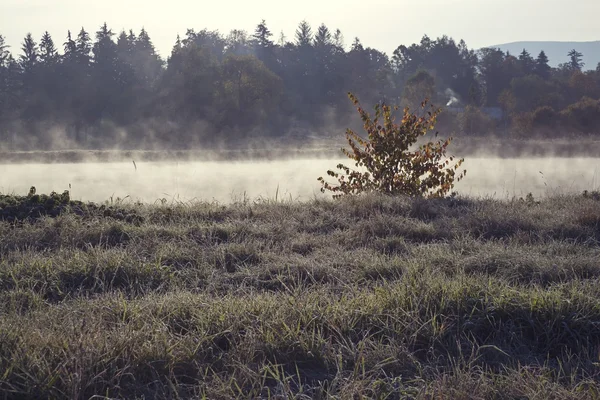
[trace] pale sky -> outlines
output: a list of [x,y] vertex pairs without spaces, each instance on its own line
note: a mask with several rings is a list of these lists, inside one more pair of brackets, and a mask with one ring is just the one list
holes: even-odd
[[31,32],[37,42],[46,29],[51,33],[57,46],[62,48],[68,28],[76,35],[82,25],[92,35],[105,20],[116,34],[122,29],[138,31],[144,26],[164,59],[169,55],[177,34],[184,35],[187,28],[217,30],[225,34],[234,29],[244,29],[251,34],[258,23],[264,18],[276,41],[281,30],[291,40],[299,22],[305,18],[315,30],[320,23],[325,23],[333,32],[337,27],[342,31],[347,47],[357,35],[365,45],[390,53],[400,44],[410,45],[426,34],[433,38],[446,34],[458,40],[463,37],[471,49],[515,41],[587,41],[600,40],[600,0],[447,0],[406,1],[400,0],[299,0],[294,2],[278,0],[253,1],[249,0],[193,1],[187,0],[147,1],[135,0],[0,0],[0,32],[6,39],[14,55],[20,53],[20,44],[27,32]]

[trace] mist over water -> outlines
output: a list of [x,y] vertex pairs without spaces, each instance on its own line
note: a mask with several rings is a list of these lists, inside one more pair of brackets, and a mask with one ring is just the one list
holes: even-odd
[[[306,201],[318,197],[330,197],[330,194],[320,194],[319,176],[326,176],[327,169],[334,169],[340,161],[351,167],[347,159],[297,158],[284,160],[256,161],[194,161],[128,162],[106,162],[34,164],[14,164],[0,165],[0,193],[26,194],[31,186],[36,186],[38,193],[61,192],[70,188],[72,199],[100,202],[116,198],[153,203],[162,199],[169,201],[191,201],[198,200],[228,203],[244,199],[278,199]],[[475,197],[493,197],[501,199],[524,196],[531,192],[536,198],[559,193],[576,193],[600,188],[600,158],[587,157],[543,158],[491,158],[467,156],[464,165],[468,172],[464,180],[456,185],[455,190],[460,194]]]
[[584,190],[594,190],[600,187],[600,158],[587,157],[533,158],[503,158],[467,157],[463,165],[467,170],[467,177],[456,185],[456,190],[463,195],[476,197],[481,196],[485,197],[508,198],[524,196],[531,192],[535,197],[556,194],[580,193]]

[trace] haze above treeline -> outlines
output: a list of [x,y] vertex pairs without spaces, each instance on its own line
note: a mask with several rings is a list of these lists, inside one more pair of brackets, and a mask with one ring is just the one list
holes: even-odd
[[190,29],[176,41],[168,58],[164,60],[159,56],[147,30],[114,32],[106,23],[94,31],[68,32],[66,38],[54,38],[47,32],[40,38],[25,36],[20,49],[9,48],[0,35],[0,147],[7,149],[106,148],[117,146],[131,148],[183,148],[220,143],[234,144],[256,137],[278,138],[291,133],[297,136],[342,134],[345,127],[358,125],[346,92],[356,93],[365,108],[381,101],[417,109],[424,97],[444,108],[437,128],[447,133],[466,136],[496,135],[512,137],[594,135],[600,132],[600,66],[585,65],[582,52],[574,48],[564,55],[567,61],[554,68],[544,50],[532,55],[524,49],[517,53],[506,52],[498,48],[471,49],[464,41],[444,36],[437,38],[423,37],[419,43],[398,46],[391,56],[362,44],[359,38],[346,39],[343,32],[323,26],[313,27],[304,21],[299,24],[293,37],[275,36],[263,20],[252,33],[236,29],[225,35],[215,31]]

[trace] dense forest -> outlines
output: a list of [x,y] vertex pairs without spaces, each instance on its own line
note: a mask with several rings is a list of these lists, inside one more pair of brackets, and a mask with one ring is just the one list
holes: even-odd
[[424,36],[420,42],[409,46],[401,45],[390,56],[373,48],[363,46],[357,37],[347,46],[342,33],[322,25],[315,29],[304,21],[298,25],[294,37],[274,36],[263,20],[252,33],[235,30],[226,35],[213,31],[188,29],[184,37],[178,37],[168,58],[164,60],[157,53],[147,30],[116,33],[105,24],[95,32],[68,32],[64,39],[57,41],[47,32],[38,40],[29,34],[23,39],[21,49],[10,49],[0,34],[0,147],[7,149],[94,148],[126,147],[188,148],[199,145],[242,143],[253,137],[277,138],[291,133],[317,135],[337,134],[350,124],[352,105],[345,94],[350,91],[357,95],[365,106],[380,102],[416,108],[425,97],[443,109],[437,128],[456,135],[494,135],[516,137],[553,137],[569,135],[600,135],[600,65],[594,69],[584,65],[577,50],[569,51],[567,63],[552,69],[546,54],[508,54],[497,48],[469,49],[466,43],[446,36],[434,39]]

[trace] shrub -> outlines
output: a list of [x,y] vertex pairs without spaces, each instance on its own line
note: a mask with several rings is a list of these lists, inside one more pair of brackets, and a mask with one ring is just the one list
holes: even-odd
[[596,133],[600,131],[600,100],[595,100],[588,97],[584,97],[578,102],[570,105],[559,113],[564,126],[585,133]]
[[534,127],[554,127],[558,121],[558,115],[552,107],[548,106],[539,107],[533,111],[532,118],[532,123]]
[[36,188],[32,186],[27,196],[9,195],[4,195],[0,194],[0,221],[3,220],[11,222],[22,221],[34,221],[39,219],[44,216],[56,217],[71,205],[81,208],[83,203],[71,201],[69,191],[65,191],[61,194],[53,192],[49,195],[36,193]]
[[529,137],[533,130],[533,112],[522,112],[520,113],[513,113],[511,120],[511,135],[516,138],[524,138]]
[[459,129],[461,132],[470,135],[478,135],[493,134],[496,128],[496,122],[480,108],[469,105],[457,117]]
[[38,194],[35,187],[33,185],[26,196],[0,194],[0,221],[17,222],[22,222],[26,221],[33,222],[45,217],[55,218],[64,213],[68,212],[89,218],[99,216],[108,217],[137,225],[141,224],[144,218],[138,214],[136,210],[110,206],[98,206],[93,203],[85,203],[75,200],[71,200],[69,191],[65,190],[61,195],[52,191],[49,195],[45,194]]
[[[325,181],[323,177],[318,178],[322,185],[321,192],[332,191],[335,198],[347,195],[371,191],[376,191],[388,194],[402,194],[412,196],[441,197],[447,194],[453,187],[455,177],[459,181],[465,176],[466,170],[457,175],[457,171],[465,159],[457,160],[452,156],[445,160],[446,150],[453,138],[423,144],[413,151],[409,149],[421,137],[433,130],[440,110],[427,111],[422,117],[410,113],[408,108],[404,109],[402,121],[398,124],[392,114],[392,107],[378,103],[375,107],[375,119],[360,106],[359,100],[350,92],[349,97],[356,107],[364,124],[364,128],[368,135],[366,140],[350,129],[346,129],[346,137],[351,149],[342,149],[343,153],[355,162],[356,166],[366,171],[353,170],[342,164],[336,166],[343,174],[329,170],[327,174],[337,179],[339,184],[334,186]],[[425,110],[427,101],[420,105]]]

